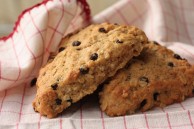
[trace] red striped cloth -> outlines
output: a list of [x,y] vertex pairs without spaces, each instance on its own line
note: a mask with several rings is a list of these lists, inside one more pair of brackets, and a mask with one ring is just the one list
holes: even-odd
[[[0,124],[0,128],[11,129],[45,129],[49,128],[56,129],[194,129],[194,98],[190,98],[183,102],[174,104],[163,108],[156,108],[143,113],[140,112],[133,115],[129,115],[121,117],[110,118],[100,111],[97,98],[91,97],[76,104],[71,107],[54,119],[49,119],[41,116],[33,110],[31,103],[35,95],[36,91],[35,87],[30,87],[30,82],[36,75],[41,65],[45,63],[48,57],[49,53],[56,50],[59,42],[63,35],[87,24],[87,20],[89,20],[89,10],[85,1],[85,0],[61,0],[47,0],[42,3],[26,11],[20,17],[12,34],[6,38],[0,39]],[[100,23],[105,21],[113,23],[135,25],[144,30],[149,38],[149,39],[157,41],[178,53],[184,58],[188,59],[190,63],[194,64],[194,0],[122,0],[116,3],[99,14],[92,18],[92,22],[96,22]]]

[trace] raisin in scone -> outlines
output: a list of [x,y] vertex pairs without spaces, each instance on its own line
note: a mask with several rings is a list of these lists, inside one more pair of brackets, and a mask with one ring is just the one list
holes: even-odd
[[123,68],[130,59],[134,56],[138,56],[147,42],[147,38],[143,31],[133,26],[116,25],[112,24],[104,23],[105,24],[92,25],[80,31],[75,34],[67,36],[62,40],[59,52],[54,59],[49,61],[49,63],[40,70],[39,76],[36,83],[37,87],[37,92],[36,97],[33,103],[33,106],[36,112],[37,111],[42,115],[44,115],[50,118],[54,117],[72,104],[78,101],[85,96],[92,93],[96,90],[98,85],[104,81],[107,78],[114,75],[118,69]]
[[118,116],[128,114],[132,114],[138,110],[145,111],[152,108],[157,106],[162,107],[177,102],[183,101],[186,97],[190,97],[194,95],[194,67],[189,64],[185,59],[183,59],[178,55],[174,53],[170,50],[162,46],[155,42],[151,42],[147,44],[139,56],[134,58],[130,60],[126,67],[118,71],[114,77],[110,78],[109,83],[104,85],[102,92],[99,94],[100,100],[100,104],[101,110],[105,112],[108,116]]

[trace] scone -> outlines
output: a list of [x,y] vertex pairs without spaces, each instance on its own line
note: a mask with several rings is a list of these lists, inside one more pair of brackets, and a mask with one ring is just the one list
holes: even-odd
[[85,96],[92,93],[96,90],[98,85],[103,82],[107,78],[113,76],[117,70],[123,68],[130,59],[134,56],[138,56],[147,42],[147,38],[143,31],[133,26],[124,26],[105,23],[103,24],[92,25],[74,34],[69,35],[62,40],[59,52],[54,59],[49,61],[49,63],[40,70],[39,76],[36,84],[37,88],[37,92],[36,97],[33,103],[33,106],[36,112],[37,111],[42,115],[46,115],[49,119],[54,117],[72,104],[78,101]]
[[174,53],[170,50],[162,46],[155,42],[151,42],[147,44],[139,56],[134,58],[130,60],[126,67],[118,71],[114,77],[110,78],[109,83],[105,84],[102,91],[99,96],[100,98],[100,104],[101,110],[105,112],[108,116],[118,116],[128,114],[132,114],[138,110],[145,111],[152,108],[157,106],[162,107],[177,102],[181,102],[186,98],[194,95],[194,67],[189,64],[185,59],[183,59],[178,55]]

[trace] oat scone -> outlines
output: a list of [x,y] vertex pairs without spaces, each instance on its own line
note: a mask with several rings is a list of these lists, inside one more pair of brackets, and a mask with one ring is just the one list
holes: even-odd
[[36,97],[33,103],[33,106],[36,112],[37,111],[42,115],[46,115],[49,119],[54,117],[72,104],[78,101],[85,96],[92,93],[96,90],[98,85],[104,81],[107,78],[114,75],[118,69],[123,68],[126,64],[133,56],[137,56],[142,51],[143,47],[147,42],[147,38],[143,31],[133,26],[124,26],[105,23],[104,24],[92,25],[80,31],[75,34],[67,36],[62,40],[59,52],[54,59],[49,61],[49,63],[40,70],[39,76],[36,83],[37,87],[37,92]]
[[105,112],[108,116],[118,116],[128,114],[132,114],[138,110],[145,111],[152,108],[157,106],[162,107],[177,102],[181,102],[186,98],[194,95],[194,67],[189,64],[185,59],[183,59],[178,55],[174,53],[170,50],[162,46],[155,42],[149,42],[138,57],[132,59],[126,66],[126,67],[118,71],[118,73],[110,79],[109,83],[104,85],[102,92],[99,94],[100,100],[100,104],[101,110]]

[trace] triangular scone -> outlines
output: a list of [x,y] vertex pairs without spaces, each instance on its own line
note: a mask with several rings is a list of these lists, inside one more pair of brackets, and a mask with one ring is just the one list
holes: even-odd
[[40,70],[39,76],[36,83],[37,87],[37,94],[33,104],[34,109],[40,113],[41,115],[45,115],[49,118],[55,117],[59,113],[72,104],[78,101],[85,96],[92,93],[96,90],[98,85],[104,81],[107,78],[114,75],[118,69],[123,68],[130,59],[134,56],[138,56],[147,42],[147,38],[143,31],[133,26],[124,26],[105,23],[104,24],[92,25],[74,34],[69,35],[62,40],[62,45],[59,49],[60,52],[56,55],[56,57]]
[[162,46],[155,42],[149,42],[138,57],[134,58],[128,63],[124,69],[119,70],[115,76],[110,79],[109,83],[104,85],[103,90],[100,94],[100,104],[101,110],[105,112],[108,116],[117,116],[134,113],[138,110],[145,111],[152,108],[157,106],[162,107],[177,102],[183,101],[186,97],[190,97],[194,95],[194,67],[189,64],[186,60],[181,58],[179,55],[175,54],[170,50]]

